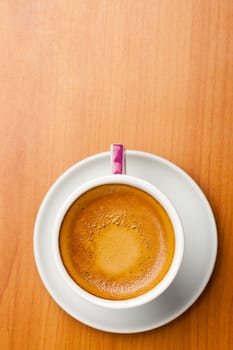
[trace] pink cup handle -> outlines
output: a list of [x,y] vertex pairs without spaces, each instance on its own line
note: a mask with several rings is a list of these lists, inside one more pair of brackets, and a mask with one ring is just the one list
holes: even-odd
[[124,174],[124,146],[121,144],[112,144],[111,147],[111,162],[112,174]]

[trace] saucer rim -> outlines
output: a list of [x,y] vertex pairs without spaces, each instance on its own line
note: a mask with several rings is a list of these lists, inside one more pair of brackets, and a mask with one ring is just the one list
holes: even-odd
[[[40,277],[46,289],[55,302],[65,311],[76,320],[86,325],[105,332],[124,334],[129,334],[145,332],[161,327],[181,316],[186,310],[192,306],[195,301],[199,298],[209,281],[214,269],[217,255],[218,246],[217,227],[213,211],[209,202],[206,196],[202,190],[190,175],[189,175],[181,168],[169,160],[157,155],[143,151],[131,150],[125,150],[126,155],[143,157],[144,158],[148,158],[163,164],[166,165],[185,178],[193,188],[198,193],[205,204],[205,208],[207,209],[209,218],[211,218],[212,243],[213,248],[209,264],[209,268],[206,272],[202,283],[199,284],[197,291],[177,312],[173,312],[171,316],[163,319],[162,321],[148,327],[148,326],[131,329],[132,328],[124,328],[102,327],[96,322],[84,319],[82,316],[78,318],[71,308],[66,306],[63,299],[56,295],[56,294],[51,286],[50,287],[49,281],[40,264],[38,240],[38,230],[40,222],[43,218],[43,212],[48,200],[53,194],[56,189],[67,175],[71,175],[78,168],[93,161],[102,159],[110,155],[109,151],[99,153],[92,155],[77,162],[62,173],[50,187],[47,192],[42,201],[37,214],[36,217],[34,229],[33,246],[35,263]],[[144,304],[138,307],[143,308]]]

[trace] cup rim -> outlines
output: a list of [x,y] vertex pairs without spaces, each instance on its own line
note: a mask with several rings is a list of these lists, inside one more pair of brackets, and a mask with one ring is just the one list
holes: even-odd
[[[52,232],[52,251],[56,266],[60,274],[69,287],[74,291],[82,298],[97,305],[113,309],[126,309],[142,305],[156,298],[164,292],[169,286],[172,283],[178,272],[183,258],[184,250],[184,233],[182,224],[179,216],[174,206],[171,202],[157,187],[146,181],[136,177],[123,174],[117,175],[118,174],[95,178],[79,186],[65,201],[63,205],[58,212],[54,224]],[[168,271],[162,280],[155,286],[144,294],[124,300],[111,300],[102,298],[94,295],[81,288],[71,277],[63,264],[59,247],[59,239],[60,227],[67,211],[74,201],[87,191],[95,187],[106,184],[123,184],[135,187],[148,193],[160,203],[166,211],[173,225],[175,237],[175,249],[172,262]]]

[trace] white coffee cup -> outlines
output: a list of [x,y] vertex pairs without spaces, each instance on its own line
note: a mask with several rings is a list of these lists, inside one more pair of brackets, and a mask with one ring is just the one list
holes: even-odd
[[[168,198],[158,189],[150,183],[135,177],[122,174],[115,174],[108,176],[94,179],[82,185],[76,189],[64,203],[57,216],[54,225],[52,235],[52,245],[53,253],[57,268],[63,278],[65,283],[80,297],[92,303],[106,308],[117,309],[125,309],[134,307],[145,304],[161,295],[170,285],[178,273],[182,260],[184,249],[184,234],[181,221],[175,208]],[[97,186],[104,185],[107,184],[123,184],[135,187],[148,193],[160,203],[167,213],[173,226],[175,237],[175,247],[173,259],[170,268],[163,278],[155,287],[141,295],[125,300],[108,300],[91,294],[82,288],[70,277],[63,264],[60,253],[59,246],[59,234],[62,221],[67,211],[74,201],[87,191]]]

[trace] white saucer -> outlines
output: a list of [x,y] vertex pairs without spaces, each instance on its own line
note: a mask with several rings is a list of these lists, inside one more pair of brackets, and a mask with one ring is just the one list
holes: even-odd
[[150,330],[163,325],[175,319],[194,303],[204,289],[212,273],[215,262],[217,250],[217,232],[214,217],[208,201],[196,183],[181,169],[165,159],[147,153],[136,151],[126,151],[126,158],[127,174],[139,177],[152,183],[165,193],[175,206],[183,223],[185,234],[185,254],[180,271],[172,284],[157,300],[150,302],[146,305],[127,310],[110,310],[93,305],[77,296],[64,282],[56,268],[51,249],[51,233],[53,223],[59,209],[66,198],[82,183],[97,177],[111,174],[110,159],[110,153],[106,152],[88,158],[76,164],[65,172],[55,183],[51,188],[44,199],[37,216],[34,235],[34,251],[36,264],[43,283],[54,300],[70,315],[81,322],[97,329],[118,333],[135,333]]

